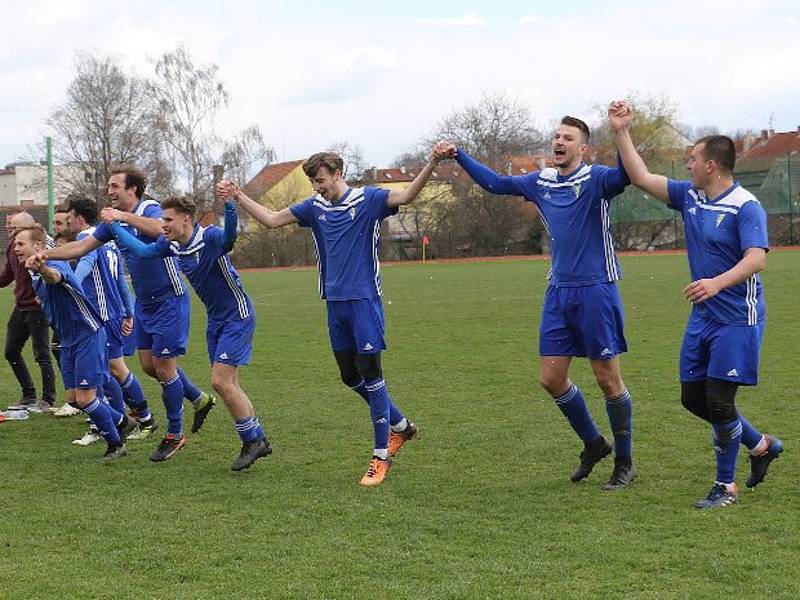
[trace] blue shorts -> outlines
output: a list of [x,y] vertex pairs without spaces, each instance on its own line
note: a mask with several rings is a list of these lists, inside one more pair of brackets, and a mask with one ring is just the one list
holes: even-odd
[[540,327],[539,352],[541,356],[568,356],[607,360],[628,350],[624,334],[624,316],[621,298],[616,283],[605,283],[592,285],[568,287],[549,286],[545,294]]
[[359,354],[376,354],[387,348],[384,337],[385,329],[383,309],[380,298],[366,299],[335,301],[327,301],[327,307],[328,327],[332,349],[336,351],[345,350],[352,350]]
[[206,337],[209,359],[212,364],[216,362],[237,366],[249,364],[256,323],[255,317],[252,315],[244,320],[233,320],[217,321],[209,318]]
[[101,328],[95,332],[89,333],[74,345],[61,347],[60,362],[62,380],[66,389],[84,389],[101,388],[105,382],[108,366],[105,330]]
[[103,323],[106,335],[108,356],[109,360],[119,358],[124,355],[124,337],[121,332],[122,318],[118,319],[111,319]]
[[186,350],[190,324],[190,299],[187,293],[180,296],[172,296],[155,303],[147,304],[135,303],[135,321],[134,326],[138,349],[151,350],[153,358],[171,358],[185,354]]
[[124,356],[131,356],[136,353],[137,347],[137,340],[135,331],[130,334],[126,336],[123,336],[123,352]]
[[680,354],[680,380],[685,382],[703,380],[711,378],[729,381],[742,385],[756,385],[758,381],[758,370],[761,345],[765,328],[764,321],[755,326],[726,324],[700,317],[694,309],[689,318],[684,336]]

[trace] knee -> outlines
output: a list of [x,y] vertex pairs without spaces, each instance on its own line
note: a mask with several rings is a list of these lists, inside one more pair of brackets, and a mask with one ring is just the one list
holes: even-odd
[[551,397],[557,397],[563,395],[569,388],[569,381],[567,377],[552,373],[541,373],[539,383]]
[[360,377],[367,381],[373,381],[382,378],[382,372],[379,361],[379,355],[359,355],[357,362],[357,370]]
[[6,347],[5,352],[5,356],[6,360],[10,363],[14,363],[20,360],[21,356],[20,350],[16,348]]
[[735,406],[735,396],[737,388],[737,384],[721,380],[709,379],[706,384],[708,408],[709,417],[712,423],[726,423],[738,418]]
[[177,376],[177,372],[174,367],[166,365],[158,365],[153,367],[153,372],[152,376],[156,377],[160,382],[165,382],[171,380]]
[[229,390],[233,387],[232,381],[229,379],[221,376],[217,374],[212,374],[211,384],[214,390],[220,395],[224,397],[228,395]]
[[158,379],[159,377],[158,373],[155,367],[151,364],[142,364],[142,369],[149,377],[153,378]]
[[344,367],[340,365],[340,377],[342,382],[347,386],[351,388],[355,387],[360,382],[362,378],[354,365],[351,367]]
[[606,398],[615,398],[621,395],[624,391],[624,384],[621,378],[618,374],[611,372],[605,372],[596,374],[596,381],[601,390]]

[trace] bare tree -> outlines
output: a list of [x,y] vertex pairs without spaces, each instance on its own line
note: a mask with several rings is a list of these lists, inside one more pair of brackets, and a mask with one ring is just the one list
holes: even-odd
[[98,57],[88,54],[77,54],[74,63],[75,75],[67,89],[65,102],[52,111],[45,121],[53,130],[55,142],[55,157],[58,162],[73,167],[64,170],[63,177],[67,179],[69,191],[90,197],[103,204],[106,198],[106,183],[113,166],[126,163],[136,163],[153,174],[151,186],[163,192],[170,188],[172,177],[154,140],[151,126],[153,105],[147,93],[145,81],[136,76],[125,72],[116,57]]
[[[437,170],[448,171],[448,188],[407,208],[405,213],[421,213],[416,215],[404,214],[400,219],[410,236],[427,234],[431,242],[431,254],[441,256],[478,256],[540,251],[540,223],[535,211],[521,199],[498,198],[477,187],[455,167],[445,162]],[[457,109],[443,118],[433,132],[395,160],[395,165],[417,167],[426,161],[433,143],[441,139],[450,140],[481,161],[502,173],[506,173],[512,156],[529,155],[542,150],[546,140],[534,125],[530,110],[518,101],[503,95],[485,93],[477,103]],[[410,231],[413,226],[425,228]]]
[[180,45],[175,49],[160,56],[154,65],[155,79],[147,84],[157,108],[153,121],[160,140],[171,161],[176,175],[190,196],[200,205],[208,203],[213,197],[213,166],[219,164],[233,176],[246,177],[257,160],[261,165],[274,159],[274,151],[264,143],[262,134],[257,126],[250,126],[230,140],[223,139],[215,132],[215,116],[229,101],[229,95],[218,75],[218,66],[214,64],[197,65],[184,47]]
[[338,141],[329,145],[327,149],[329,151],[335,152],[343,158],[344,164],[344,177],[348,184],[353,185],[360,185],[363,181],[365,172],[367,169],[367,165],[362,148],[358,145],[352,144],[346,141]]

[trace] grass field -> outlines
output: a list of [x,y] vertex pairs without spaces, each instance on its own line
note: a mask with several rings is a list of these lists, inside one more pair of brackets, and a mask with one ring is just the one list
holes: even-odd
[[[386,266],[383,271],[389,348],[382,362],[391,394],[419,427],[423,437],[403,448],[384,486],[368,490],[357,485],[371,454],[371,429],[365,404],[341,384],[328,346],[323,303],[316,298],[316,272],[308,270],[253,273],[244,277],[260,318],[253,362],[241,377],[275,446],[274,454],[240,475],[228,469],[239,447],[230,419],[221,405],[174,459],[158,465],[146,460],[156,441],[131,442],[131,456],[112,465],[100,464],[101,445],[81,448],[69,444],[84,428],[83,420],[33,416],[28,421],[0,423],[0,560],[0,598],[269,598],[635,598],[800,597],[800,493],[795,476],[800,466],[800,416],[797,409],[798,284],[800,280],[800,251],[771,252],[765,279],[769,316],[759,387],[740,392],[738,406],[755,425],[782,437],[788,450],[756,491],[742,489],[739,505],[712,513],[689,508],[710,488],[714,471],[709,428],[683,411],[678,398],[677,354],[688,309],[680,293],[688,277],[685,255],[634,256],[622,258],[629,352],[623,359],[623,374],[635,401],[635,453],[640,475],[632,489],[612,494],[601,490],[612,463],[602,462],[587,482],[577,485],[567,480],[581,448],[567,424],[537,383],[537,328],[548,263],[542,260]],[[191,349],[183,364],[196,382],[209,385],[202,309],[195,303]],[[609,434],[603,403],[584,360],[572,369],[602,430]],[[1,361],[0,390],[5,401],[15,401],[20,393],[6,362]],[[12,301],[10,289],[0,292],[0,318],[4,324]],[[158,416],[164,416],[156,384],[144,383]],[[738,477],[743,483],[749,465],[742,451]]]

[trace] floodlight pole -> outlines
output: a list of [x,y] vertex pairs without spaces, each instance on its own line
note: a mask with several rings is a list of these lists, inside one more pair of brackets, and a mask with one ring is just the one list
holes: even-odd
[[52,138],[49,136],[46,137],[46,154],[47,176],[48,211],[48,230],[51,236],[54,232],[54,215],[55,201],[53,175],[52,148]]
[[791,154],[789,150],[787,150],[787,174],[788,192],[789,214],[790,245],[794,245],[793,226],[793,206],[792,191],[791,168]]

